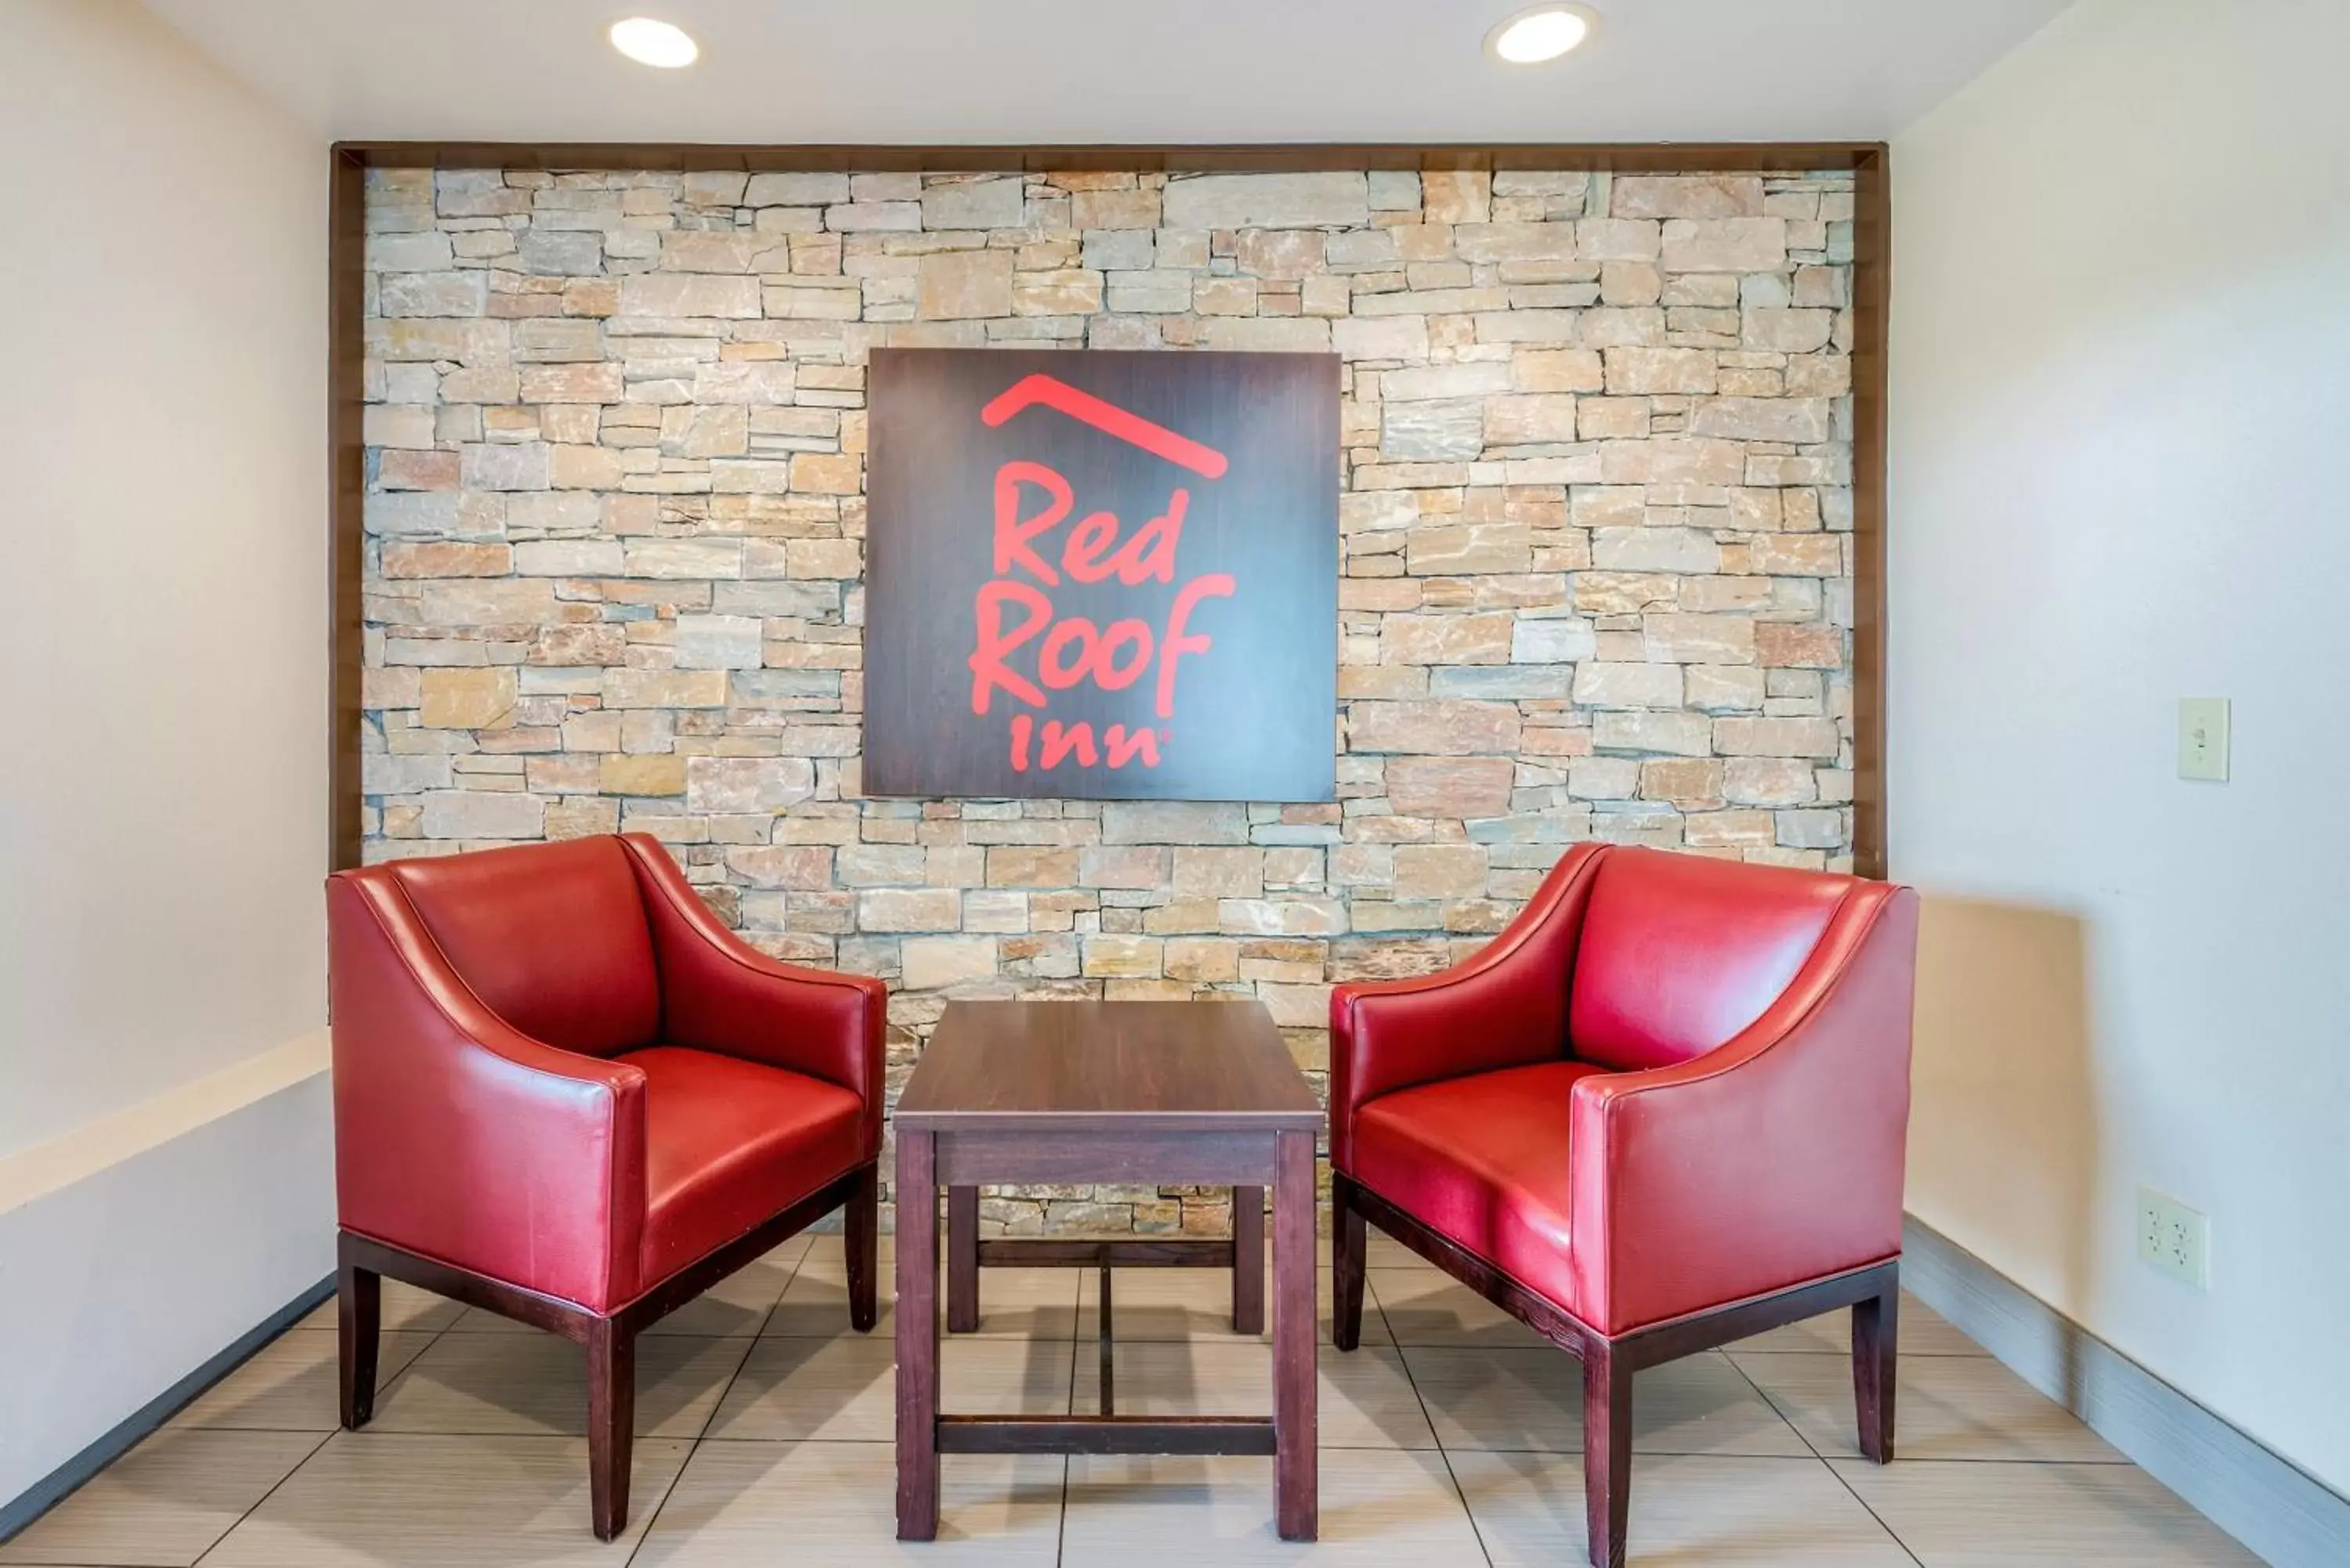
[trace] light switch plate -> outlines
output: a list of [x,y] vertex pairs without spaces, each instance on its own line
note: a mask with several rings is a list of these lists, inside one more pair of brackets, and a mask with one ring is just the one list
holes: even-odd
[[2224,782],[2229,778],[2230,738],[2230,702],[2225,698],[2184,698],[2179,701],[2178,775],[2182,779]]

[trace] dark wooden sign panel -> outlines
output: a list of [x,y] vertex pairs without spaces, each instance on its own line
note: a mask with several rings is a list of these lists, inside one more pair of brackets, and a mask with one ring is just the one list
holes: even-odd
[[870,357],[864,789],[881,795],[1300,801],[1334,795],[1339,361],[1324,354],[877,348]]

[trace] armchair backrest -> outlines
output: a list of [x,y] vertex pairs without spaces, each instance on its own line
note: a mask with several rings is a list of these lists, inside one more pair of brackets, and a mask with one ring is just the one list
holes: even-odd
[[553,1047],[605,1057],[653,1043],[660,1031],[661,1007],[658,966],[639,884],[627,852],[617,837],[601,836],[390,863],[372,871],[394,880],[449,961],[483,1002],[515,1029]]
[[1638,1070],[1679,1064],[1719,1048],[1760,1017],[1794,980],[1854,882],[1846,877],[1732,862],[1639,848],[1609,849],[1596,870],[1580,937],[1568,1007],[1568,1036],[1574,1055],[1615,1070]]

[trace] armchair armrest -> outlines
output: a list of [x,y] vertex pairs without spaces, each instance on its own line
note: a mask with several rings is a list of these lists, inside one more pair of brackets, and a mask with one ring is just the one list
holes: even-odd
[[1917,917],[1917,896],[1908,888],[1860,883],[1846,898],[1796,978],[1759,1020],[1717,1050],[1677,1065],[1582,1079],[1572,1088],[1569,1147],[1575,1310],[1596,1327],[1612,1334],[1898,1255],[1900,1243]]
[[785,964],[753,949],[721,923],[658,844],[643,835],[621,836],[638,877],[660,971],[664,1037],[671,1042],[782,1067],[848,1088],[864,1101],[864,1157],[878,1158],[881,1142],[887,988],[882,980]]
[[598,1311],[632,1294],[645,1199],[645,1074],[632,1066],[558,1050],[519,1033],[489,1010],[460,978],[392,877],[359,870],[328,877],[333,1075],[339,1218],[344,1227],[384,1242]]
[[1567,850],[1519,916],[1492,941],[1463,962],[1433,975],[1399,981],[1342,983],[1330,995],[1330,1148],[1334,1168],[1351,1173],[1351,1130],[1357,1110],[1378,1096],[1423,1083],[1560,1058],[1567,1052],[1567,998],[1576,940],[1602,846],[1586,844]]

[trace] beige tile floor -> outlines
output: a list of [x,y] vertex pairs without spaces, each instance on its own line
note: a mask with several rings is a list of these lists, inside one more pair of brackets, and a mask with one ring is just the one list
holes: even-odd
[[[674,1317],[641,1345],[631,1530],[607,1546],[588,1532],[583,1376],[574,1346],[388,1282],[380,1415],[365,1433],[337,1431],[332,1307],[307,1318],[0,1552],[0,1564],[271,1568],[607,1563],[655,1568],[993,1564],[1005,1568],[1290,1563],[1571,1568],[1584,1560],[1576,1373],[1572,1362],[1400,1249],[1376,1241],[1362,1350],[1345,1357],[1325,1349],[1320,1383],[1322,1541],[1305,1547],[1274,1538],[1268,1459],[947,1459],[941,1539],[904,1547],[894,1541],[889,1318],[872,1337],[850,1333],[837,1238],[796,1240]],[[1854,1457],[1849,1367],[1839,1315],[1643,1374],[1638,1381],[1631,1545],[1638,1563],[1970,1568],[1993,1564],[2252,1564],[2253,1558],[1913,1299],[1903,1309],[1899,1462],[1882,1470]],[[1223,1275],[1159,1270],[1118,1275],[1119,1408],[1134,1413],[1268,1410],[1269,1345],[1230,1334]],[[1043,1269],[987,1273],[981,1335],[950,1339],[943,1362],[949,1409],[1089,1410],[1096,1392],[1093,1275]]]

